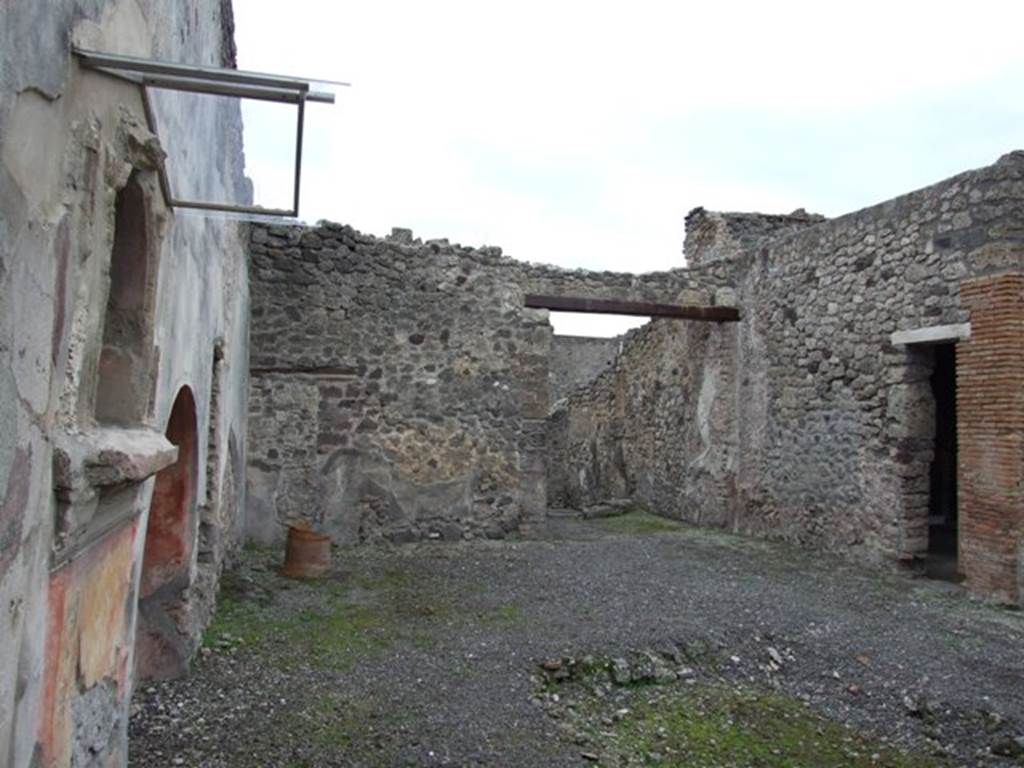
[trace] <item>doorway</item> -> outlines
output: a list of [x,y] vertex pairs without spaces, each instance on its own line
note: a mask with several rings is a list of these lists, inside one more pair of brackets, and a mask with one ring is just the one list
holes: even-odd
[[958,559],[957,450],[956,387],[956,346],[952,343],[933,346],[934,362],[930,383],[935,405],[934,451],[929,474],[929,494],[927,572],[932,577],[953,580],[961,580]]

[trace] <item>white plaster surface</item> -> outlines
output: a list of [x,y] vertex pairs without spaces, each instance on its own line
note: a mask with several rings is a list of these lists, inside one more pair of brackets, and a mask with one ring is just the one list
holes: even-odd
[[[115,194],[135,165],[145,173],[144,115],[136,87],[98,73],[81,71],[70,53],[71,43],[99,50],[217,66],[224,64],[221,0],[69,0],[55,3],[6,3],[0,6],[0,639],[0,765],[31,765],[41,718],[49,570],[56,512],[50,456],[57,432],[89,432],[107,289]],[[220,391],[216,453],[223,473],[231,434],[244,462],[247,383],[248,276],[237,222],[193,216],[174,216],[157,196],[152,201],[154,238],[165,233],[164,245],[156,253],[159,277],[153,302],[157,367],[149,417],[140,425],[162,433],[178,389],[189,385],[197,402],[200,465],[198,487],[205,489],[214,342],[224,338],[225,371]],[[175,115],[160,131],[190,148],[188,172],[207,188],[239,199],[249,194],[243,174],[237,104],[213,101],[202,109]],[[145,509],[152,483],[138,484],[138,507]],[[136,543],[136,560],[141,559],[143,536]],[[135,616],[125,617],[131,633]]]
[[971,328],[970,323],[933,326],[909,330],[895,331],[891,336],[891,342],[894,346],[918,344],[922,345],[947,343],[971,338]]

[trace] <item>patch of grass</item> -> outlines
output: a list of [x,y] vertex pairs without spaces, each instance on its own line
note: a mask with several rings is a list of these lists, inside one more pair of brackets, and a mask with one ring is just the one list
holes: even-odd
[[407,572],[395,569],[389,569],[373,576],[362,574],[354,577],[354,584],[360,588],[372,591],[403,591],[414,585],[413,580]]
[[422,601],[416,594],[414,577],[399,571],[387,571],[379,576],[362,576],[356,579],[336,575],[313,581],[295,581],[279,577],[274,555],[258,551],[246,551],[240,568],[225,574],[214,618],[204,637],[204,646],[215,652],[254,652],[280,666],[310,665],[322,668],[345,669],[358,659],[389,647],[401,637],[417,643],[422,632],[416,629],[414,619],[427,619],[444,610],[442,605]]
[[288,728],[289,731],[303,732],[309,740],[319,747],[330,750],[349,751],[353,745],[354,735],[363,725],[366,713],[350,706],[346,707],[343,703],[328,695],[315,700],[304,711],[295,715],[290,719],[300,728]]
[[523,615],[521,609],[516,605],[509,603],[504,603],[483,614],[482,619],[484,623],[498,627],[512,627],[520,624],[523,620]]
[[[300,709],[293,711],[275,726],[280,732],[282,740],[293,742],[302,756],[296,759],[296,765],[311,766],[322,764],[322,758],[345,756],[347,760],[355,761],[370,758],[375,737],[393,730],[409,718],[386,710],[373,697],[357,700],[343,699],[332,693],[323,693],[309,698]],[[296,740],[295,734],[302,734],[302,740]]]
[[271,653],[276,660],[288,666],[289,662],[344,668],[358,657],[382,649],[388,645],[388,623],[380,611],[368,606],[350,603],[326,590],[316,607],[288,608],[260,601],[222,594],[217,613],[204,639],[204,645],[216,649],[244,647]]
[[419,632],[412,635],[409,640],[412,647],[419,651],[426,652],[434,650],[437,646],[439,641],[436,636],[426,633]]
[[610,765],[640,765],[653,762],[664,766],[758,768],[940,768],[948,764],[930,756],[900,752],[811,712],[800,702],[780,694],[720,686],[672,688],[653,698],[637,698],[612,725],[587,729],[595,746],[600,746]]
[[603,528],[614,533],[638,535],[680,531],[684,528],[681,523],[642,511],[633,511],[624,515],[595,519],[596,523]]

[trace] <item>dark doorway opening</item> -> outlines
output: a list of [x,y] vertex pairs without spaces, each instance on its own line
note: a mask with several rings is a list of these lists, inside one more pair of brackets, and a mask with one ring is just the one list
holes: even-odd
[[928,574],[933,577],[959,580],[958,555],[957,461],[956,380],[956,356],[954,343],[934,346],[934,366],[930,384],[935,404],[935,430],[933,459],[930,468],[930,480],[928,531]]

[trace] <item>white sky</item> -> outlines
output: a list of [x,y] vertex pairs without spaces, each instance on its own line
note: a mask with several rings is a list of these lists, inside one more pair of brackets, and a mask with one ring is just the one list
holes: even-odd
[[[514,258],[566,266],[639,272],[682,266],[683,217],[692,208],[788,212],[800,206],[832,217],[994,161],[1008,150],[1024,147],[1024,2],[791,1],[751,2],[562,2],[558,0],[373,2],[234,0],[240,68],[353,82],[338,91],[336,106],[309,105],[300,215],[309,222],[325,218],[380,235],[399,225],[424,238],[443,237],[469,245],[499,245]],[[247,113],[247,156],[259,203],[276,204],[291,182],[290,158],[270,148],[292,145],[290,124]],[[620,326],[593,318],[554,318],[559,333],[608,334]]]

